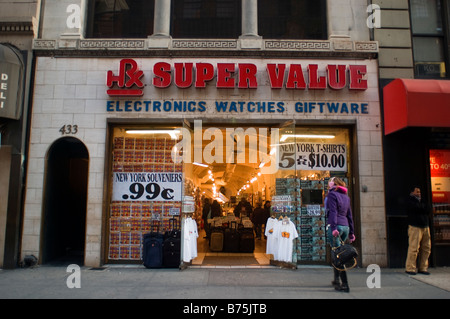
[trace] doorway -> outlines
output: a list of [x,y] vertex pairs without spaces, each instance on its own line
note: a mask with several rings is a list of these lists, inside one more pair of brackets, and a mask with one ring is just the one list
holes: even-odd
[[87,199],[87,191],[89,160],[89,154],[84,144],[76,138],[70,137],[64,137],[54,142],[47,153],[45,177],[43,219],[42,223],[41,256],[40,264],[84,264],[85,238]]

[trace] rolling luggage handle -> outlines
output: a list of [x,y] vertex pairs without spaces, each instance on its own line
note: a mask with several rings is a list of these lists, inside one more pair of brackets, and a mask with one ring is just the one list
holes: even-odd
[[181,229],[179,228],[178,221],[176,218],[170,218],[169,220],[169,224],[170,230],[167,230],[164,235],[165,238],[171,238],[169,237],[177,238],[181,238]]
[[[145,239],[145,237],[155,237],[159,235],[160,235],[159,230],[160,225],[159,225],[155,223],[154,223],[151,225],[150,232],[143,235]],[[153,230],[156,228],[156,231]]]

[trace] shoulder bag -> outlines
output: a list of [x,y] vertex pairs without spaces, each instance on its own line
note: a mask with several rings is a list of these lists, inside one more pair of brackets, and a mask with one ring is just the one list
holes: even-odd
[[332,247],[331,251],[331,255],[332,263],[333,267],[340,271],[344,271],[356,267],[357,263],[358,252],[355,247],[350,244],[346,244],[342,241],[340,237],[339,238],[342,244],[338,247]]

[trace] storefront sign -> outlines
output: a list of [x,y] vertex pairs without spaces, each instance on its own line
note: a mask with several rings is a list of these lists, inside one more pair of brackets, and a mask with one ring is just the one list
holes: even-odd
[[300,143],[288,143],[280,146],[279,168],[286,170],[290,169],[303,170],[341,171],[346,172],[347,170],[347,149],[345,144],[317,143],[309,143],[304,142]]
[[0,117],[15,119],[19,119],[21,112],[21,101],[22,89],[21,85],[23,70],[23,65],[18,56],[12,49],[4,45],[0,45]]
[[[140,70],[136,61],[132,59],[121,59],[119,67],[119,71],[117,75],[110,69],[107,73],[107,95],[112,96],[142,96],[144,85],[152,85],[157,88],[167,88],[174,84],[179,88],[188,88],[194,85],[197,88],[206,88],[208,83],[212,82],[217,89],[258,89],[258,72],[262,72],[265,77],[262,81],[270,83],[270,89],[324,90],[328,88],[335,90],[340,90],[348,87],[349,90],[365,90],[369,87],[366,79],[367,71],[367,65],[328,64],[324,69],[320,69],[318,64],[312,63],[305,65],[299,64],[267,63],[265,70],[258,70],[257,64],[249,63],[218,63],[214,64],[201,62],[196,63],[190,62],[175,63],[163,62],[156,62],[153,66],[151,72]],[[149,75],[149,80],[144,81],[145,74]]]
[[113,175],[113,188],[112,201],[181,201],[182,195],[182,173],[164,172],[141,172],[137,173],[121,172],[115,172]]
[[432,187],[432,197],[434,203],[450,203],[450,150],[430,150],[430,171]]
[[187,101],[167,100],[163,101],[157,100],[139,100],[135,101],[127,100],[118,100],[116,101],[106,101],[106,108],[107,112],[126,112],[149,113],[167,113],[171,112],[178,113],[204,113],[210,110],[216,113],[240,113],[283,114],[287,112],[292,112],[306,114],[351,114],[355,115],[362,114],[369,114],[369,104],[365,102],[361,103],[357,102],[333,101],[299,101],[295,102],[273,101],[216,101],[212,102],[202,101]]
[[322,214],[321,206],[319,205],[306,205],[307,210],[307,214],[308,216],[312,216],[316,217],[317,216],[321,216]]

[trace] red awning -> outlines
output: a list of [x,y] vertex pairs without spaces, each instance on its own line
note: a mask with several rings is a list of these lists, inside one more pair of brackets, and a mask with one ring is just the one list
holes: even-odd
[[450,81],[446,80],[440,80],[396,79],[383,88],[384,112],[385,134],[386,135],[408,127],[450,127]]

